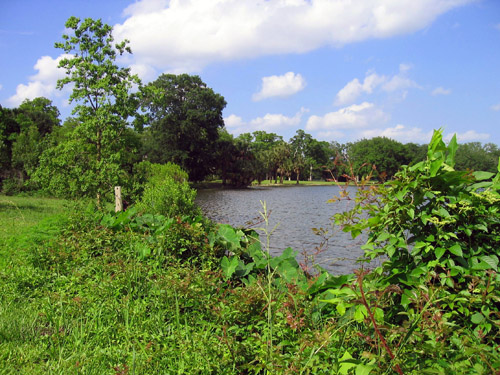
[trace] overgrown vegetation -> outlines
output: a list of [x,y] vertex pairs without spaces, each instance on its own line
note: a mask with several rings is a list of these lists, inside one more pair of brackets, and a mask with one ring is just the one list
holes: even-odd
[[[321,270],[312,275],[299,268],[293,249],[286,249],[281,256],[271,257],[267,251],[273,230],[267,224],[267,207],[262,208],[262,230],[244,230],[212,223],[196,214],[138,212],[135,208],[116,214],[96,210],[93,205],[75,207],[5,241],[9,250],[2,253],[0,312],[0,357],[3,373],[41,373],[129,374],[133,373],[254,374],[491,374],[500,371],[498,256],[496,250],[499,228],[499,174],[457,172],[452,168],[456,142],[446,147],[437,131],[429,147],[427,161],[398,171],[394,179],[382,186],[359,188],[355,208],[335,219],[355,236],[362,230],[370,231],[365,248],[367,260],[383,256],[383,265],[373,270],[362,268],[354,274],[334,277]],[[179,173],[174,166],[159,169]]]

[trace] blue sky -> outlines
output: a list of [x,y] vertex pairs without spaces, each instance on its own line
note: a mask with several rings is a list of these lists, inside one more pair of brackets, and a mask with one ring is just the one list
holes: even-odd
[[133,54],[119,63],[130,67],[147,83],[162,73],[196,73],[216,92],[224,96],[228,104],[224,112],[226,128],[233,134],[263,130],[281,135],[287,140],[300,128],[320,140],[344,142],[383,135],[404,142],[426,143],[434,129],[443,127],[446,137],[456,132],[460,142],[480,141],[500,144],[500,19],[500,0],[155,0],[130,1],[60,0],[0,0],[0,105],[15,108],[26,98],[45,96],[58,106],[64,119],[72,109],[67,105],[68,91],[55,90],[55,82],[64,73],[57,69],[57,61],[62,52],[54,48],[54,43],[61,40],[65,22],[70,16],[99,18],[113,26],[116,40],[129,38]]

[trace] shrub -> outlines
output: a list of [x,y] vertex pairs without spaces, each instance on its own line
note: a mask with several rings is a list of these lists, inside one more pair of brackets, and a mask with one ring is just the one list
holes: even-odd
[[6,195],[10,196],[15,195],[19,193],[23,190],[24,185],[22,180],[14,177],[10,178],[9,178],[2,181],[2,192]]
[[194,202],[196,195],[195,190],[191,189],[187,181],[188,177],[187,173],[178,166],[172,163],[168,163],[163,165],[147,163],[141,163],[141,168],[146,177],[144,188],[142,195],[137,205],[139,211],[155,214],[161,214],[170,217],[186,215],[191,216],[198,214],[198,209]]

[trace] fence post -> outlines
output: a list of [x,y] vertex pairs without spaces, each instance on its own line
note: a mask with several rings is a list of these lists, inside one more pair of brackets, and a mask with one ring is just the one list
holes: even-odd
[[115,212],[119,212],[123,211],[123,206],[121,194],[121,186],[115,186]]

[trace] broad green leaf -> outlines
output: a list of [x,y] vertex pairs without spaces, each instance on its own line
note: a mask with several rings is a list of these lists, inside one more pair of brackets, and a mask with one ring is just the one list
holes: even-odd
[[434,251],[436,258],[439,259],[442,257],[445,252],[445,249],[441,247],[436,247]]
[[229,259],[225,256],[224,256],[221,262],[221,267],[225,278],[228,279],[233,275],[238,265],[239,261],[238,257],[234,256]]
[[356,370],[355,374],[358,375],[369,375],[371,371],[375,368],[376,368],[376,365],[366,365],[361,363],[356,366]]
[[473,175],[477,181],[489,180],[490,179],[494,176],[494,173],[482,171],[476,171],[478,172],[474,172]]
[[355,308],[354,319],[358,322],[363,322],[364,320],[368,315],[368,313],[366,307],[363,305],[357,305]]
[[460,245],[458,244],[456,244],[449,248],[449,251],[453,254],[457,256],[463,256],[463,253]]
[[237,233],[234,229],[234,228],[227,224],[222,224],[219,226],[218,233],[218,237],[229,245],[229,250],[235,250],[240,248],[240,240],[242,238],[238,236]]
[[471,322],[475,324],[479,324],[485,320],[485,318],[483,314],[479,312],[477,312],[471,316]]
[[485,256],[481,256],[478,258],[482,261],[481,262],[487,263],[491,268],[492,269],[496,271],[497,269],[498,263],[498,259],[496,256],[492,255],[493,256],[489,256],[483,255]]

